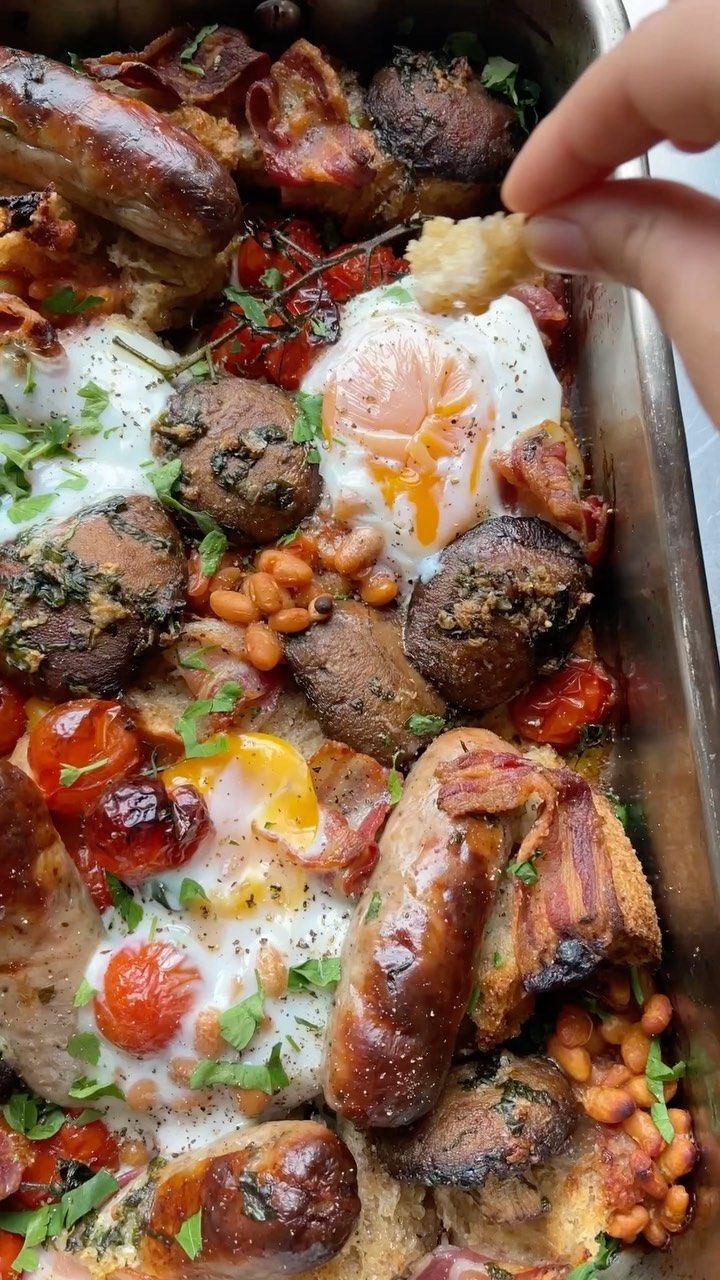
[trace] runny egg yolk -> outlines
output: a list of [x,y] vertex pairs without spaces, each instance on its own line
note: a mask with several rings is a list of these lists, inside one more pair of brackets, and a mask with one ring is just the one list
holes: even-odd
[[215,787],[227,767],[234,762],[239,766],[245,788],[245,803],[254,809],[252,817],[255,828],[268,830],[273,836],[301,850],[307,849],[316,837],[319,821],[319,810],[310,769],[304,758],[291,744],[276,736],[265,734],[226,734],[228,751],[210,757],[181,760],[163,772],[163,779],[169,789],[188,782],[207,797]]
[[[367,452],[368,470],[390,510],[401,496],[414,511],[414,535],[421,546],[430,547],[437,538],[444,484],[444,461],[465,453],[470,484],[476,483],[490,427],[490,405],[478,406],[475,382],[469,369],[439,335],[420,325],[398,325],[390,335],[375,332],[366,334],[354,352],[331,375],[325,387],[323,399],[323,433],[327,442],[353,438]],[[353,511],[335,511],[340,518],[352,518]]]

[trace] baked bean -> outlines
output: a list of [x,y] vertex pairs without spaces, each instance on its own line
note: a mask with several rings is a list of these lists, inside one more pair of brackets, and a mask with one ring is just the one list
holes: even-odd
[[256,567],[258,571],[268,573],[272,575],[278,558],[281,552],[278,548],[265,548],[258,556],[256,562]]
[[579,1006],[569,1004],[562,1007],[558,1015],[555,1031],[557,1037],[566,1048],[586,1047],[592,1033],[594,1024],[590,1014]]
[[662,1034],[667,1028],[672,1018],[672,1004],[666,995],[656,994],[650,997],[643,1010],[640,1024],[646,1035],[653,1037]]
[[632,1244],[640,1233],[646,1229],[650,1221],[650,1214],[642,1205],[637,1205],[625,1213],[618,1212],[611,1215],[608,1221],[607,1230],[609,1235],[622,1241],[627,1244]]
[[257,972],[262,986],[267,995],[273,998],[281,998],[285,993],[287,988],[288,968],[281,953],[272,943],[262,942],[257,954]]
[[695,1163],[697,1154],[695,1144],[692,1138],[686,1135],[676,1135],[658,1161],[658,1165],[662,1173],[670,1182],[674,1182],[683,1177],[690,1172]]
[[604,991],[604,1000],[614,1011],[622,1011],[628,1008],[631,998],[631,985],[629,976],[626,972],[609,974]]
[[290,588],[295,588],[309,585],[313,579],[313,569],[307,562],[296,555],[286,551],[277,552],[274,567],[272,571],[275,580],[283,586]]
[[624,1062],[628,1068],[637,1075],[645,1071],[650,1048],[650,1039],[638,1024],[633,1026],[628,1030],[621,1043],[621,1054]]
[[638,1024],[628,1016],[613,1014],[604,1019],[600,1026],[600,1032],[604,1040],[611,1045],[620,1046],[631,1028]]
[[622,1124],[623,1129],[641,1148],[653,1160],[657,1159],[665,1148],[666,1144],[647,1111],[637,1110]]
[[259,572],[248,575],[245,586],[247,591],[253,601],[264,615],[269,616],[278,611],[282,606],[282,598],[279,586],[269,573]]
[[168,1075],[172,1082],[182,1087],[188,1086],[190,1077],[198,1064],[198,1059],[196,1058],[177,1056],[170,1060],[168,1067]]
[[129,1087],[126,1092],[126,1101],[132,1110],[148,1111],[155,1105],[157,1089],[153,1080],[146,1078],[136,1082]]
[[229,565],[220,568],[212,577],[210,581],[210,587],[211,593],[220,590],[236,590],[242,582],[244,575],[243,570],[238,567],[233,565]]
[[269,623],[272,630],[277,632],[291,634],[297,633],[307,629],[311,621],[309,612],[306,608],[294,607],[289,607],[281,609],[270,618]]
[[643,1233],[648,1243],[656,1248],[661,1249],[667,1246],[669,1239],[668,1233],[659,1221],[654,1220],[649,1222]]
[[592,1063],[589,1053],[583,1048],[568,1048],[561,1043],[557,1036],[553,1035],[548,1042],[547,1049],[548,1054],[555,1060],[562,1070],[569,1078],[578,1083],[586,1083],[591,1079]]
[[383,574],[369,576],[362,584],[360,590],[360,595],[364,602],[376,608],[382,607],[392,602],[398,594],[398,583],[391,575]]
[[637,1169],[635,1173],[635,1183],[644,1195],[656,1201],[664,1201],[668,1188],[668,1182],[660,1171],[659,1164],[651,1161],[648,1165]]
[[582,1098],[582,1103],[586,1112],[592,1119],[604,1124],[618,1124],[627,1119],[635,1110],[635,1103],[627,1091],[619,1088],[601,1087],[593,1086],[586,1090]]
[[648,1088],[644,1075],[634,1075],[627,1083],[627,1089],[635,1101],[637,1106],[646,1109],[650,1108],[657,1100]]
[[248,595],[238,591],[220,590],[212,593],[210,597],[210,606],[213,613],[223,620],[233,623],[246,626],[260,618],[260,611]]
[[692,1127],[692,1122],[690,1114],[687,1110],[676,1108],[668,1108],[668,1115],[671,1124],[676,1134],[687,1134],[691,1133]]
[[339,573],[354,576],[373,565],[384,548],[384,537],[379,530],[368,528],[359,528],[346,535],[341,541],[335,552],[334,561],[335,566]]
[[661,1211],[661,1219],[668,1230],[677,1229],[677,1225],[683,1222],[687,1215],[690,1204],[690,1194],[686,1187],[679,1183],[670,1187],[663,1203]]
[[119,1158],[122,1165],[127,1165],[131,1167],[139,1167],[147,1163],[150,1157],[150,1152],[147,1146],[142,1141],[135,1139],[127,1139],[119,1144],[118,1151]]
[[323,622],[328,620],[332,615],[334,607],[334,602],[332,596],[328,594],[321,594],[315,596],[309,604],[308,609],[310,616],[311,622]]
[[224,1051],[226,1045],[221,1033],[218,1010],[211,1008],[206,1008],[198,1014],[195,1023],[193,1041],[195,1050],[202,1058],[215,1059]]
[[593,1023],[593,1029],[585,1047],[589,1053],[593,1058],[603,1054],[606,1048],[605,1042],[603,1040],[598,1026]]
[[245,636],[245,655],[250,663],[260,671],[269,671],[278,665],[282,658],[282,649],[280,641],[267,625],[261,622],[253,622],[248,626]]
[[593,1064],[593,1083],[614,1087],[623,1087],[633,1078],[631,1072],[621,1063],[613,1063],[609,1065],[605,1063]]
[[237,1088],[232,1091],[234,1096],[236,1105],[239,1111],[246,1116],[253,1117],[260,1115],[266,1108],[270,1100],[270,1096],[264,1092],[259,1090]]

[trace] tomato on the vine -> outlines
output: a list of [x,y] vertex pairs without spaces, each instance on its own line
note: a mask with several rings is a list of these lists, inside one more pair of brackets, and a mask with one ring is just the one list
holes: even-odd
[[283,284],[288,283],[310,269],[315,261],[324,255],[319,236],[310,223],[302,219],[291,219],[287,222],[265,229],[258,229],[245,236],[239,247],[236,260],[238,280],[243,287],[254,290],[268,286],[262,278],[269,271],[279,272]]
[[18,692],[0,678],[0,756],[9,755],[14,749],[26,726],[26,715],[24,703]]
[[12,1202],[16,1208],[33,1209],[58,1198],[63,1189],[63,1167],[70,1162],[79,1162],[96,1174],[101,1168],[112,1172],[120,1166],[117,1140],[100,1119],[79,1126],[70,1118],[53,1137],[31,1142],[32,1158],[23,1171],[23,1187],[13,1195]]
[[140,740],[121,704],[98,699],[84,698],[59,705],[44,715],[30,731],[27,762],[52,811],[65,815],[80,815],[114,777],[127,773],[140,763]]
[[118,779],[109,784],[92,806],[85,821],[85,837],[90,851],[102,867],[130,885],[139,884],[150,875],[183,865],[194,853],[211,826],[206,803],[197,790],[187,783],[169,793],[159,778]]
[[133,1054],[142,1055],[164,1047],[174,1036],[182,1019],[192,1005],[201,975],[189,958],[173,944],[160,942],[144,942],[125,946],[112,954],[105,971],[102,990],[94,999],[95,1020],[102,1035],[113,1044]]
[[519,734],[528,740],[563,747],[576,745],[583,727],[593,724],[601,724],[607,719],[616,701],[617,692],[615,679],[599,661],[572,656],[559,671],[539,680],[526,691],[514,698],[509,707],[512,723]]
[[[372,250],[368,258],[364,251],[328,268],[321,277],[331,297],[337,302],[344,302],[360,293],[391,282],[407,271],[407,264],[401,259],[397,258],[388,246],[380,246]],[[337,252],[352,248],[352,245],[344,245]]]

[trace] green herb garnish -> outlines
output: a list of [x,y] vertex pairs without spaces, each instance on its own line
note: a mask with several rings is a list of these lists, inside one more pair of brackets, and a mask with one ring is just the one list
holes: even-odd
[[288,975],[288,991],[294,992],[307,990],[312,987],[325,988],[336,984],[340,981],[341,966],[340,957],[320,957],[316,959],[309,959],[298,965],[290,967]]
[[73,785],[80,777],[93,772],[105,766],[109,763],[109,759],[106,757],[100,759],[85,766],[75,766],[68,764],[61,764],[59,774],[59,780],[60,786],[65,787]]

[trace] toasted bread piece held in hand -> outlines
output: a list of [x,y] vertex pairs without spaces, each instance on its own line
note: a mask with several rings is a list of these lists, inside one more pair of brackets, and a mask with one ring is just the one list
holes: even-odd
[[492,302],[518,284],[541,281],[542,272],[527,254],[524,237],[525,219],[523,215],[495,213],[484,218],[474,217],[455,222],[448,217],[434,217],[425,222],[420,239],[411,241],[406,252],[415,282],[418,301],[429,312],[444,312],[461,309],[477,314],[484,312]]

